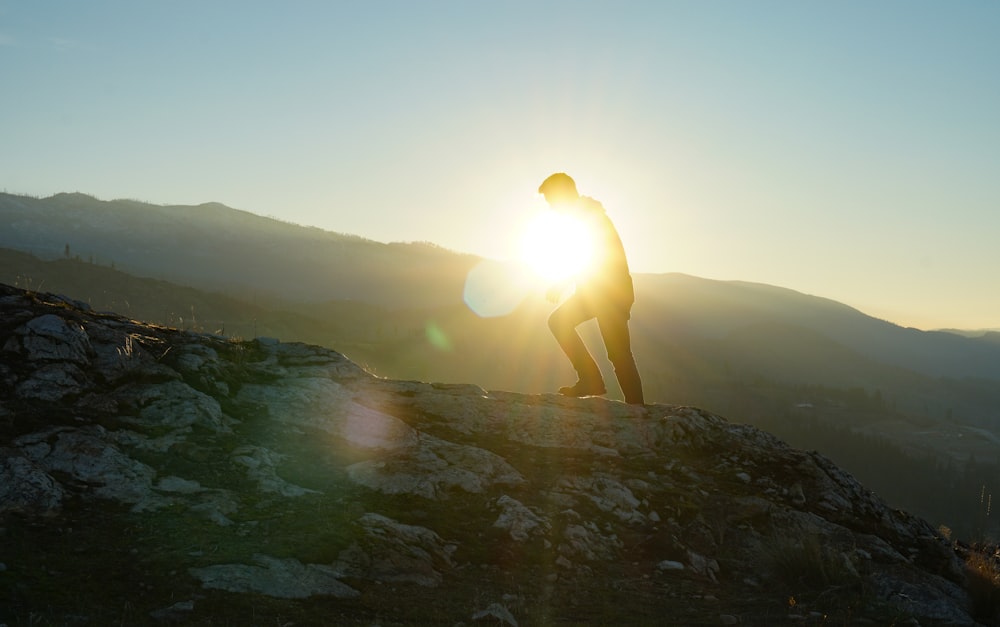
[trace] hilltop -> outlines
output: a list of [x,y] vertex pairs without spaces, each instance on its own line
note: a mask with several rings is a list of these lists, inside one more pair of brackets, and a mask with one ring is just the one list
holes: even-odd
[[447,624],[884,624],[969,625],[997,620],[996,592],[983,582],[993,564],[945,538],[919,517],[893,509],[824,456],[790,447],[765,432],[694,407],[659,403],[636,409],[614,401],[487,390],[474,385],[377,378],[332,349],[262,338],[243,341],[142,323],[55,296],[0,286],[0,525],[5,540],[0,575],[0,620],[38,624]]
[[[397,379],[464,381],[483,387],[533,394],[553,390],[574,376],[543,323],[553,305],[531,293],[509,315],[483,319],[471,312],[462,299],[465,274],[482,260],[423,243],[386,244],[257,216],[216,203],[170,207],[124,200],[103,201],[78,193],[39,199],[0,193],[0,245],[0,282],[66,294],[96,308],[156,324],[246,339],[267,336],[333,348],[377,375]],[[993,334],[961,335],[904,328],[828,299],[768,285],[667,274],[635,276],[638,298],[632,317],[633,347],[642,372],[647,399],[698,406],[717,414],[734,415],[802,447],[819,449],[891,502],[971,537],[995,536],[997,527],[982,495],[995,492],[1000,438],[1000,347]],[[619,395],[612,373],[606,372],[611,399]],[[594,327],[583,326],[587,339],[599,343]]]

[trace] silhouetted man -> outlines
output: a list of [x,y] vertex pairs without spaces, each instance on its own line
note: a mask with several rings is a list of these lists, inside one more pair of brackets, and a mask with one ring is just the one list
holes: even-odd
[[592,233],[593,255],[589,264],[575,278],[576,292],[552,313],[548,321],[549,327],[578,374],[578,381],[573,385],[560,388],[559,393],[568,396],[579,397],[604,394],[606,390],[601,371],[575,329],[578,325],[592,318],[596,318],[610,360],[627,403],[644,405],[641,382],[631,349],[628,323],[634,298],[633,284],[621,239],[601,204],[592,198],[580,196],[573,179],[565,173],[556,173],[545,179],[538,190],[553,210],[565,212],[584,222]]

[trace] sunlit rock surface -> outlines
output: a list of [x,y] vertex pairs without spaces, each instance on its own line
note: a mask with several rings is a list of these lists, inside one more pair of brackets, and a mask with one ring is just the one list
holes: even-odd
[[146,325],[89,310],[60,298],[0,286],[0,532],[3,536],[0,621],[101,624],[185,621],[195,624],[271,624],[454,624],[485,621],[504,624],[676,624],[893,623],[969,625],[996,619],[970,596],[968,571],[953,546],[922,520],[892,508],[818,453],[794,450],[767,434],[694,408],[664,405],[637,408],[601,399],[579,399],[484,390],[475,386],[377,379],[334,350],[272,340],[238,341]]

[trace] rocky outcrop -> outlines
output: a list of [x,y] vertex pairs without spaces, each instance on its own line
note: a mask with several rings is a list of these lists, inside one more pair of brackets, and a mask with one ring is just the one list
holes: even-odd
[[[95,624],[188,621],[241,623],[249,615],[306,624],[454,624],[484,621],[503,624],[769,624],[823,622],[884,624],[909,618],[928,624],[968,625],[993,620],[967,592],[968,572],[952,546],[924,521],[890,507],[819,453],[793,449],[766,433],[690,407],[659,405],[637,408],[610,401],[488,391],[476,386],[381,380],[330,349],[265,339],[242,341],[157,327],[87,310],[63,299],[0,287],[0,533],[6,538],[0,580],[9,593],[0,618],[16,624],[44,616],[50,621]],[[87,579],[95,570],[106,574],[99,587]]]

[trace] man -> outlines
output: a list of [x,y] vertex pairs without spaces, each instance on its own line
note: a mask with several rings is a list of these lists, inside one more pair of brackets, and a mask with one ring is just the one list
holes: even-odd
[[578,381],[573,385],[560,388],[559,393],[568,396],[579,397],[604,394],[606,390],[601,371],[575,329],[580,323],[596,318],[610,360],[627,403],[639,405],[644,404],[641,382],[631,349],[628,323],[634,298],[633,285],[621,239],[601,204],[592,198],[580,196],[573,179],[565,173],[556,173],[545,179],[538,190],[553,210],[566,212],[586,223],[593,236],[593,259],[575,279],[576,292],[552,313],[548,321],[549,327],[578,374]]

